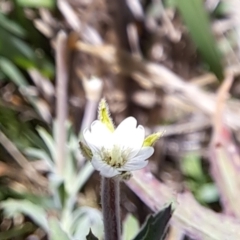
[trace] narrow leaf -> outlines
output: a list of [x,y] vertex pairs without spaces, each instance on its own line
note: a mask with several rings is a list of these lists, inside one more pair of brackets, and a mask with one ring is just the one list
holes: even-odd
[[71,195],[74,196],[75,196],[78,191],[82,188],[93,172],[94,170],[94,168],[93,168],[91,163],[89,162],[87,162],[80,170],[78,174],[74,183],[73,184]]
[[50,168],[52,170],[54,167],[53,162],[47,153],[43,150],[35,148],[28,148],[24,150],[25,154],[36,159],[40,160],[44,160]]
[[89,232],[89,233],[86,237],[87,240],[97,240],[99,239],[95,236],[94,235],[91,230],[91,228]]
[[37,130],[39,134],[44,141],[50,152],[51,156],[54,162],[55,160],[56,162],[56,150],[55,143],[52,136],[43,128],[39,127],[38,126]]
[[27,81],[24,76],[18,68],[9,60],[7,58],[1,57],[0,60],[0,69],[7,77],[19,87],[23,86],[27,86],[28,85]]
[[134,239],[135,240],[144,240],[148,239],[155,240],[164,239],[165,234],[168,223],[172,215],[172,208],[171,204],[170,204],[162,210],[157,213],[153,215],[150,215],[142,227],[142,228],[138,234]]
[[37,224],[46,231],[48,231],[47,215],[44,209],[41,207],[30,202],[31,201],[23,200],[15,200],[9,199],[11,200],[7,200],[1,203],[1,208],[3,208],[6,214],[12,217],[19,213],[21,213],[28,216]]
[[24,29],[19,25],[15,22],[7,18],[4,14],[0,13],[0,25],[8,31],[16,35],[17,36],[21,37],[25,37],[26,36],[26,32],[25,29]]
[[65,231],[64,231],[60,225],[59,221],[57,219],[53,218],[52,217],[49,221],[50,229],[50,240],[71,240],[71,237],[70,239]]
[[39,8],[41,7],[48,8],[52,9],[55,5],[55,0],[17,0],[17,2],[20,6],[25,7],[30,7]]
[[139,224],[137,220],[132,214],[128,214],[123,224],[123,239],[126,240],[132,240],[137,233],[138,233],[139,229]]
[[197,48],[205,61],[209,66],[211,71],[216,74],[220,81],[223,79],[223,68],[222,68],[220,52],[216,46],[216,42],[211,31],[210,23],[209,18],[203,4],[203,0],[182,0],[177,2],[177,6],[184,21]]

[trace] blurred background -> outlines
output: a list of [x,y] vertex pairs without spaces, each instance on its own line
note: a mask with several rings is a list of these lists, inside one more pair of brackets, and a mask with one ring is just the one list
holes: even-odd
[[49,240],[85,239],[90,228],[99,239],[103,239],[103,231],[99,192],[100,186],[100,177],[80,153],[78,141],[82,138],[82,130],[87,127],[96,119],[99,101],[103,96],[107,101],[116,125],[128,116],[134,116],[146,129],[146,133],[165,132],[156,145],[154,154],[146,168],[135,173],[133,179],[121,185],[121,201],[123,240],[132,240],[149,213],[155,212],[168,203],[174,202],[175,209],[166,238],[167,240],[198,239],[233,240],[240,239],[239,227],[240,221],[239,199],[240,193],[240,157],[239,153],[240,127],[240,14],[240,2],[235,0],[53,0],[0,0],[0,239],[26,240]]

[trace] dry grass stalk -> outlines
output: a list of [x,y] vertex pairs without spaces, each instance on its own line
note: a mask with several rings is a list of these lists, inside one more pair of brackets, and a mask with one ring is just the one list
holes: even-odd
[[56,54],[57,72],[56,95],[56,125],[57,123],[56,131],[56,135],[55,137],[57,154],[55,159],[58,173],[61,175],[63,174],[64,166],[65,166],[66,146],[67,136],[66,123],[68,112],[68,98],[67,94],[68,88],[68,65],[67,61],[68,57],[67,40],[67,34],[62,31],[57,35]]

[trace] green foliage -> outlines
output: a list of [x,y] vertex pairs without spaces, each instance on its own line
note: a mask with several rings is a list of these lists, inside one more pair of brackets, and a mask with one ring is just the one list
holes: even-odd
[[[53,138],[47,131],[47,130],[41,127],[37,127],[37,130],[40,136],[44,142],[46,146],[48,149],[48,153],[50,153],[50,156],[48,156],[52,159],[53,163],[56,159],[56,147],[55,147],[56,145]],[[46,158],[45,160],[47,160]]]
[[28,7],[39,8],[41,7],[53,9],[55,6],[55,0],[17,0],[17,2],[20,6],[24,7]]
[[20,38],[25,38],[27,34],[27,33],[20,25],[13,21],[7,18],[7,16],[0,12],[0,27],[6,30],[11,33]]
[[219,198],[219,193],[218,193],[216,185],[212,182],[210,178],[204,171],[202,165],[201,159],[199,155],[195,153],[187,153],[183,158],[181,162],[181,168],[182,172],[186,177],[186,184],[187,186],[193,193],[200,203],[205,204],[216,202]]
[[218,50],[216,42],[211,31],[211,27],[210,23],[209,18],[203,4],[202,0],[181,0],[176,2],[181,15],[186,25],[195,44],[202,56],[205,61],[209,66],[210,70],[221,80],[223,79],[223,70],[221,62],[221,58],[219,50]]
[[82,208],[75,209],[69,222],[70,222],[71,228],[71,233],[73,233],[74,238],[79,239],[85,239],[85,238],[88,233],[90,228],[94,235],[101,239],[103,238],[103,230],[102,215],[100,211],[96,209],[88,207],[80,207]]
[[[49,182],[49,189],[53,194],[48,198],[25,196],[24,200],[18,195],[16,200],[6,200],[2,202],[1,208],[3,208],[7,216],[12,217],[19,213],[29,216],[35,223],[46,231],[52,240],[61,239],[57,236],[61,236],[63,240],[73,239],[85,239],[90,227],[94,234],[101,239],[103,235],[103,230],[102,217],[101,213],[98,209],[94,209],[90,207],[76,207],[76,201],[78,193],[93,171],[91,164],[83,164],[81,169],[77,169],[77,161],[79,161],[79,150],[78,139],[71,129],[70,124],[68,124],[68,138],[65,170],[62,176],[57,173],[56,160],[56,131],[53,136],[44,129],[40,127],[37,130],[47,149],[33,148],[26,148],[25,153],[33,158],[40,159],[46,162],[49,167],[49,172],[48,176]],[[48,218],[48,211],[53,211],[57,214],[58,218]]]
[[[53,185],[59,187],[62,182],[64,182],[64,188],[70,199],[74,198],[78,192],[83,186],[94,170],[89,162],[83,165],[79,172],[78,172],[76,167],[77,163],[77,159],[81,158],[79,155],[79,149],[78,140],[76,136],[72,131],[69,123],[68,126],[68,141],[67,145],[68,147],[66,153],[66,162],[65,160],[66,165],[64,169],[64,173],[63,175],[64,179],[59,179],[56,173],[55,175],[56,170],[55,166],[56,162],[56,157],[57,155],[55,145],[56,147],[56,143],[55,139],[58,134],[54,133],[55,137],[48,133],[44,128],[38,127],[37,130],[40,136],[44,142],[47,150],[35,148],[26,148],[25,153],[32,157],[45,160],[46,164],[51,168],[51,179],[54,183]],[[53,129],[57,129],[54,126]]]
[[[10,19],[10,17],[0,12],[0,51],[1,61],[0,72],[2,71],[6,76],[10,80],[12,80],[20,86],[19,84],[23,84],[23,86],[26,86],[26,81],[18,68],[20,68],[23,70],[27,70],[31,68],[35,68],[39,70],[42,74],[48,77],[52,78],[54,73],[53,66],[52,64],[45,55],[43,49],[41,49],[42,54],[40,55],[36,53],[37,47],[33,46],[38,44],[36,42],[32,41],[34,35],[39,36],[39,34],[30,21],[27,20],[24,15],[20,14],[22,10],[16,5],[16,12],[18,9],[18,14],[15,14],[13,20]],[[19,75],[19,79],[17,82],[16,76]],[[49,3],[52,1],[48,1]]]
[[199,187],[199,188],[197,192],[196,193],[196,198],[200,201],[198,202],[205,203],[213,203],[218,201],[219,199],[219,192],[215,184],[213,183],[206,183]]
[[47,214],[43,208],[42,207],[32,203],[30,201],[26,200],[15,200],[11,199],[9,200],[3,201],[0,206],[3,208],[7,216],[12,217],[20,213],[22,213],[28,216],[37,224],[43,229],[47,232],[49,229],[47,219]]
[[[26,18],[22,8],[15,2],[14,8],[8,15],[0,13],[0,78],[1,81],[11,81],[21,90],[20,93],[24,93],[31,87],[28,76],[28,70],[33,68],[38,70],[41,74],[51,78],[54,76],[54,70],[53,66],[45,52],[46,47],[43,41],[43,37],[36,29],[33,25],[33,22]],[[1,107],[0,128],[16,145],[21,150],[28,147],[43,147],[42,142],[29,122],[19,121],[19,114],[17,110],[11,110],[6,107]],[[44,120],[46,120],[46,116],[39,107],[39,99],[29,95],[23,95],[26,100]],[[37,53],[41,51],[41,55]],[[4,106],[4,102],[0,104]]]
[[123,224],[123,239],[126,240],[132,240],[139,230],[139,225],[138,221],[132,214],[128,214]]
[[42,141],[37,134],[34,129],[30,122],[24,121],[22,121],[18,112],[10,109],[11,108],[5,107],[4,107],[0,105],[0,128],[14,143],[20,150],[22,150],[30,146],[32,147],[36,147],[37,146],[42,147]]
[[227,16],[229,8],[229,3],[224,1],[219,1],[216,6],[213,10],[211,14],[212,17],[219,18]]
[[148,239],[155,240],[163,240],[165,236],[168,223],[172,215],[172,211],[173,212],[171,204],[170,205],[161,210],[157,213],[153,215],[150,215],[144,224],[140,231],[134,239],[135,240],[144,240]]
[[185,155],[181,163],[181,169],[183,173],[189,177],[194,178],[192,179],[200,180],[200,181],[205,179],[205,176],[202,168],[200,156],[197,154],[193,153],[189,153]]
[[89,232],[89,233],[86,237],[87,240],[98,240],[98,238],[94,236],[94,235],[91,230],[91,228]]
[[18,69],[14,63],[13,65],[13,62],[6,58],[2,57],[0,57],[0,69],[5,76],[10,80],[16,84],[16,85],[20,87],[22,86],[26,86],[28,85],[27,81],[25,77],[19,69],[19,67]]
[[50,240],[71,240],[71,239],[62,228],[60,225],[59,221],[55,218],[50,218],[49,222],[50,228]]

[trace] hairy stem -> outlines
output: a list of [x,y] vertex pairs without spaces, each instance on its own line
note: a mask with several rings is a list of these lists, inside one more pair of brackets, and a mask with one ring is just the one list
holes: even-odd
[[108,178],[102,177],[101,197],[102,207],[103,218],[105,235],[105,240],[120,240],[120,200],[119,202],[120,198],[119,180],[118,179]]

